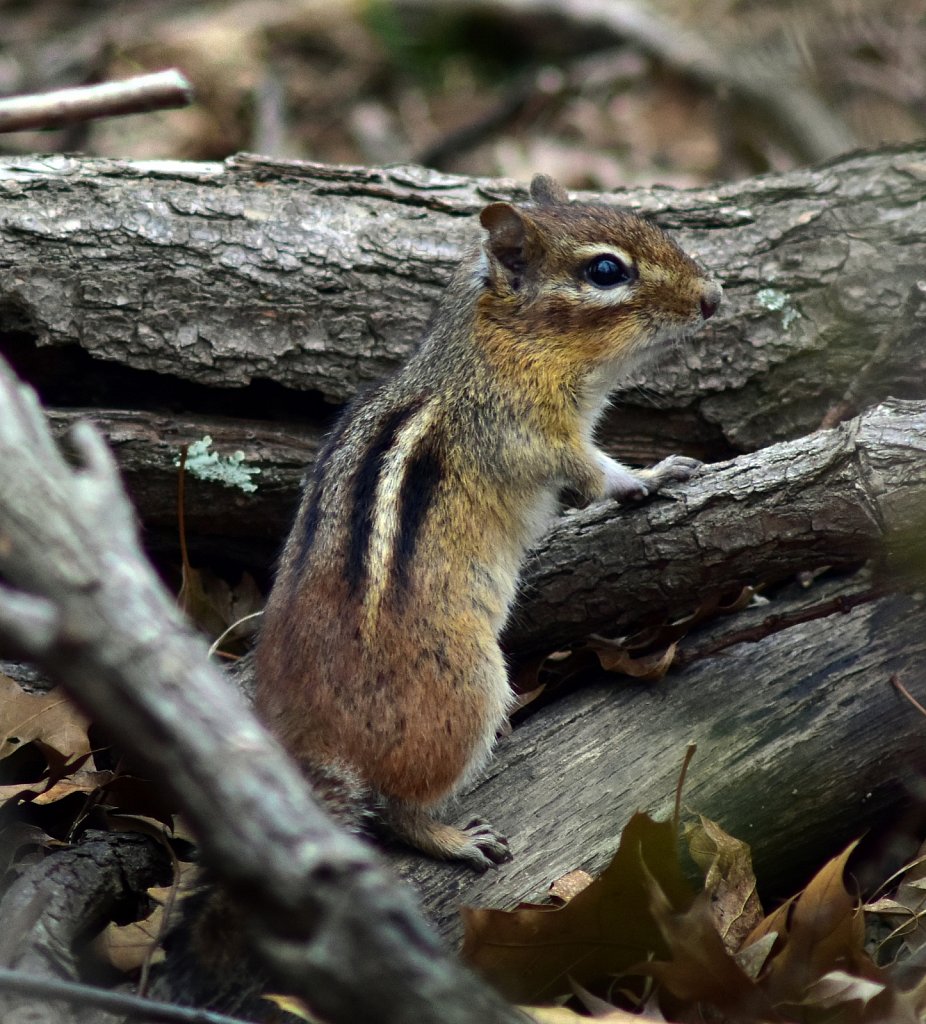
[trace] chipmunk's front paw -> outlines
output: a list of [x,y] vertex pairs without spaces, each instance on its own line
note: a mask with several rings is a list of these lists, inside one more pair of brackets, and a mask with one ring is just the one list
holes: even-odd
[[684,456],[673,455],[666,458],[652,468],[640,472],[639,476],[648,489],[649,493],[654,493],[668,483],[677,482],[684,482],[690,479],[702,464],[699,460]]
[[647,497],[651,491],[650,483],[643,478],[645,474],[636,474],[602,452],[596,452],[598,466],[603,474],[603,496],[623,502],[639,501]]
[[604,474],[604,487],[605,495],[623,502],[637,502],[649,497],[657,492],[667,483],[687,481],[701,465],[698,460],[683,456],[670,456],[651,468],[637,472],[632,472],[609,457],[599,454],[599,465]]

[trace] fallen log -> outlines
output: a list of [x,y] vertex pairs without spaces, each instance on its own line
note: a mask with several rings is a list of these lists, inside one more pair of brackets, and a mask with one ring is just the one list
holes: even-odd
[[[511,182],[455,177],[413,167],[341,168],[240,156],[221,164],[136,163],[56,156],[0,160],[0,345],[56,346],[58,360],[22,355],[18,367],[53,406],[55,389],[74,389],[75,369],[64,357],[68,346],[80,346],[109,396],[142,395],[149,406],[172,408],[181,394],[190,413],[220,388],[226,410],[248,404],[248,391],[263,381],[309,394],[300,405],[304,418],[324,419],[331,407],[396,366],[410,351],[462,251],[479,237],[475,213],[487,200],[524,197],[524,188]],[[723,310],[680,357],[626,383],[604,432],[616,451],[648,460],[675,449],[714,459],[808,432],[850,393],[850,414],[886,396],[922,397],[926,352],[920,342],[924,312],[909,302],[925,260],[926,215],[919,200],[926,171],[926,148],[910,148],[849,156],[828,165],[699,190],[639,189],[597,199],[625,204],[656,218],[725,282]]]

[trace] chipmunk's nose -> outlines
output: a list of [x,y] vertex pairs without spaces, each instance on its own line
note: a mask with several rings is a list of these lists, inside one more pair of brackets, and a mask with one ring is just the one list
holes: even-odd
[[707,320],[714,315],[720,304],[722,296],[722,289],[719,283],[715,281],[709,281],[705,286],[700,301],[700,308],[703,319]]

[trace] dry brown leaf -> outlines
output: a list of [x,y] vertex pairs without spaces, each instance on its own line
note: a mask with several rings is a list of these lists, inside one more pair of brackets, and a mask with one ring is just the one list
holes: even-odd
[[922,1008],[917,1006],[917,999],[914,993],[901,991],[891,986],[889,976],[872,964],[863,976],[839,970],[830,972],[809,987],[802,1006],[794,1009],[795,1016],[801,1020],[839,1024],[921,1024],[923,1019]]
[[95,792],[108,783],[115,777],[112,771],[76,771],[50,786],[34,798],[33,803],[40,805],[47,805],[77,793],[87,794]]
[[[93,771],[80,769],[79,765],[85,761],[81,758],[69,766],[70,770],[61,777],[47,777],[33,782],[13,783],[0,786],[0,804],[16,800],[30,802],[37,806],[46,806],[76,794],[98,794],[100,804],[151,811],[152,815],[158,813],[163,803],[163,794],[150,782],[131,776],[109,771]],[[161,821],[153,818],[147,819],[156,822],[160,834],[164,834],[164,825],[170,823],[170,814],[164,810]],[[140,814],[134,816],[135,820],[143,818]],[[115,827],[127,827],[124,822]]]
[[545,692],[547,688],[545,682],[528,691],[517,691],[515,702],[509,713],[512,714],[523,709],[535,701]]
[[151,951],[158,945],[162,932],[163,906],[157,906],[144,920],[122,925],[111,923],[92,941],[95,953],[122,973],[137,971],[150,955],[152,964],[164,960],[164,954],[162,950]]
[[89,718],[74,706],[59,687],[44,695],[29,694],[8,676],[0,676],[0,759],[7,757],[29,742],[40,741],[69,761],[90,754],[91,748],[87,733]]
[[804,1000],[805,1005],[831,1008],[849,1002],[859,1002],[864,1006],[885,991],[885,984],[851,975],[842,970],[835,970],[826,974],[808,988]]
[[620,973],[655,954],[664,959],[669,950],[651,913],[646,877],[654,876],[673,906],[687,906],[694,896],[679,867],[675,829],[670,822],[657,823],[646,815],[635,814],[624,829],[617,853],[602,875],[561,908],[528,908],[511,912],[482,908],[462,908],[465,931],[462,956],[514,1003],[543,1002],[571,992],[571,979],[585,986]]
[[632,651],[659,646],[665,648],[670,644],[682,640],[690,632],[693,627],[704,621],[709,621],[720,616],[733,614],[748,606],[756,595],[756,588],[749,586],[745,586],[726,603],[721,602],[723,595],[712,595],[706,598],[699,607],[689,614],[665,623],[646,628],[620,641],[627,651]]
[[776,938],[786,931],[790,910],[800,894],[796,894],[786,900],[757,924],[745,939],[743,945],[744,949],[772,933]]
[[769,932],[749,945],[743,947],[734,954],[734,959],[748,977],[755,980],[761,972],[778,937],[777,932]]
[[49,780],[43,779],[29,783],[13,783],[0,786],[0,806],[10,803],[22,801],[32,802],[48,785]]
[[562,876],[551,884],[549,890],[550,896],[564,904],[568,903],[571,899],[590,885],[594,880],[593,876],[580,869],[576,869]]
[[733,614],[747,607],[757,595],[757,588],[747,585],[743,587],[738,596],[725,603],[718,603],[717,610],[722,614]]
[[298,998],[293,996],[273,994],[264,994],[262,998],[272,1003],[284,1011],[306,1021],[310,1024],[324,1024],[321,1020],[313,1014],[305,1002]]
[[896,891],[895,897],[897,902],[908,911],[910,916],[904,921],[900,930],[905,945],[910,952],[915,952],[926,944],[926,864],[922,855],[924,851],[922,846],[915,861],[906,872]]
[[[755,898],[748,848],[705,819],[689,833],[695,858],[707,872],[706,889],[695,897],[680,873],[674,827],[637,813],[628,824],[611,866],[560,909],[526,906],[515,912],[464,909],[464,957],[513,1002],[528,1004],[579,995],[595,1019],[762,1024],[922,1024],[926,1017],[926,983],[907,992],[871,960],[863,948],[864,928],[858,901],[847,890],[842,877],[855,843],[821,868],[805,889],[754,926],[736,956],[731,951],[729,920],[738,920]],[[615,991],[666,1016],[648,1018],[611,1008]],[[562,1022],[583,1019],[566,1010],[529,1010],[538,1021]],[[731,910],[716,914],[712,904],[729,894]],[[651,978],[655,988],[642,988],[633,975]]]
[[674,660],[678,644],[673,642],[664,651],[634,657],[622,643],[597,636],[590,636],[586,642],[588,647],[596,654],[602,668],[609,672],[620,673],[639,679],[657,681],[663,678]]
[[[195,864],[175,861],[175,883],[170,885],[150,887],[146,893],[155,906],[146,918],[123,926],[109,924],[94,942],[95,952],[122,973],[138,971],[147,960],[149,965],[163,960],[164,954],[159,945],[165,930],[164,913],[172,914],[177,895],[190,887],[190,882],[202,872]],[[147,828],[144,821],[128,819],[137,831],[152,832],[161,838],[165,831],[160,823],[152,821]]]
[[201,865],[193,862],[177,861],[175,871],[175,882],[170,885],[151,887],[147,891],[150,898],[160,906],[164,906],[171,902],[177,894],[183,895],[188,892],[199,879],[202,873]]
[[749,1020],[775,1019],[773,1005],[759,985],[742,970],[727,950],[718,932],[707,892],[701,892],[688,908],[681,912],[674,908],[655,878],[650,878],[649,883],[652,913],[659,925],[670,951],[671,959],[637,965],[636,970],[656,978],[675,998],[685,1004],[708,1004],[724,1012]]
[[[518,1007],[538,1024],[580,1024],[589,1022],[591,1018],[564,1007],[536,1007],[522,1006]],[[665,1021],[664,1017],[631,1013],[618,1008],[614,1008],[607,1013],[595,1015],[594,1020],[603,1024],[639,1024],[648,1021]]]
[[570,658],[573,653],[570,649],[546,654],[535,655],[516,661],[511,668],[511,685],[516,697],[516,702],[511,711],[511,716],[531,704],[547,691],[548,682],[540,678],[542,670]]
[[742,948],[733,953],[733,960],[739,964],[741,969],[747,978],[751,978],[755,981],[767,961],[768,956],[778,937],[777,932],[770,932],[749,945]]
[[864,949],[864,925],[861,910],[843,882],[846,863],[856,844],[852,844],[816,874],[807,888],[755,928],[751,937],[779,930],[777,949],[760,976],[760,983],[786,1018],[807,1021],[834,1021],[840,1024],[920,1024],[921,996],[914,992],[901,992],[886,973],[875,965]]
[[809,986],[831,971],[848,967],[855,973],[865,962],[870,963],[864,952],[864,919],[856,900],[847,891],[843,879],[846,864],[857,843],[853,842],[837,857],[828,862],[814,877],[805,889],[791,903],[788,918],[778,930],[782,943],[781,949],[770,958],[764,980],[770,996],[776,1005],[801,1003]]
[[[843,884],[843,873],[854,844],[820,870],[805,890],[789,903],[790,910],[778,923],[784,925],[780,950],[757,975],[744,972],[724,948],[714,926],[708,893],[702,893],[686,912],[674,911],[655,880],[651,881],[653,912],[671,949],[671,961],[640,965],[640,970],[655,977],[665,989],[660,1001],[671,1019],[714,1019],[719,1010],[726,1020],[753,1021],[791,1020],[814,1024],[916,1024],[915,997],[890,988],[888,978],[864,952],[860,909]],[[766,931],[755,943],[768,948],[775,942],[774,931]]]
[[909,908],[889,897],[883,897],[863,904],[863,910],[867,913],[897,915],[907,920],[914,915]]
[[20,861],[26,851],[38,851],[64,847],[69,845],[50,836],[41,827],[21,821],[14,820],[0,831],[0,876],[14,864]]
[[687,827],[685,835],[692,858],[705,875],[704,889],[710,897],[710,904],[720,936],[729,952],[736,953],[747,936],[763,917],[762,908],[757,893],[749,845],[727,834],[717,823],[701,816],[698,823]]

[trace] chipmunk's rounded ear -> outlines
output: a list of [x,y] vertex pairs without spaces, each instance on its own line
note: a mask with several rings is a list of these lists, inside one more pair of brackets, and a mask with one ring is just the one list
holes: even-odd
[[505,202],[497,202],[489,205],[483,209],[480,215],[480,222],[489,234],[486,244],[486,252],[511,275],[517,277],[523,272],[529,262],[533,229],[529,219],[521,210]]
[[530,195],[532,200],[539,205],[552,205],[569,203],[569,197],[565,189],[551,177],[547,175],[537,174],[532,180],[530,187]]

